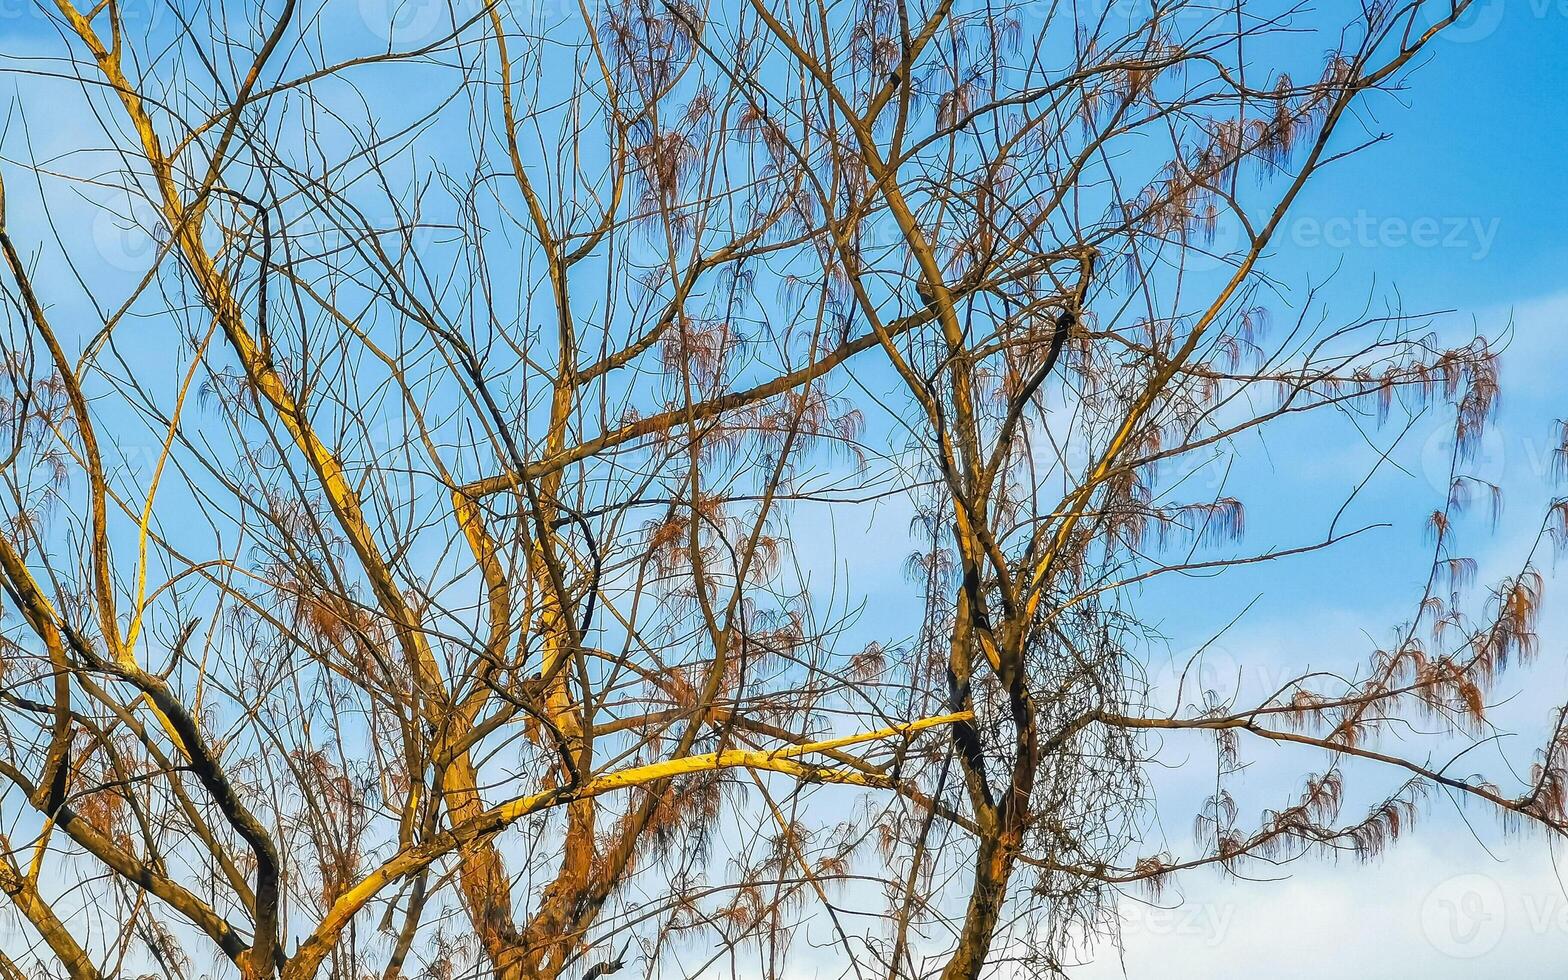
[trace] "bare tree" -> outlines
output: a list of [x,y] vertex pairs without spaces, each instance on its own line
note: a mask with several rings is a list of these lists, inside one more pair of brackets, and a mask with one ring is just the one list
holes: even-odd
[[[1441,345],[1424,317],[1328,318],[1312,292],[1283,301],[1259,268],[1293,203],[1320,170],[1382,139],[1352,113],[1395,89],[1469,2],[1379,2],[1328,15],[1289,2],[1065,4],[1000,0],[495,3],[421,9],[422,25],[368,45],[338,5],[54,3],[36,18],[43,46],[6,137],[0,211],[7,319],[3,421],[3,888],[28,940],[0,957],[5,975],[323,978],[778,974],[804,932],[831,936],[847,976],[974,978],[1005,962],[1050,975],[1075,943],[1113,935],[1116,897],[1205,864],[1232,871],[1316,853],[1375,854],[1400,835],[1433,789],[1484,802],[1514,827],[1565,830],[1562,714],[1526,783],[1505,788],[1429,760],[1485,736],[1493,682],[1532,653],[1542,585],[1531,550],[1511,579],[1478,591],[1450,528],[1484,486],[1464,469],[1499,394],[1488,342]],[[1338,413],[1399,440],[1403,418],[1451,411],[1455,453],[1447,505],[1431,515],[1431,576],[1392,642],[1353,677],[1302,674],[1255,699],[1147,683],[1154,630],[1138,613],[1140,591],[1162,576],[1288,559],[1361,533],[1340,524],[1290,550],[1242,552],[1243,501],[1193,480],[1283,418]],[[1209,736],[1218,776],[1187,854],[1145,850],[1150,768],[1177,756],[1154,733]],[[861,575],[884,556],[833,552],[828,524],[913,517],[907,583],[924,614],[916,625],[867,617]],[[1322,760],[1294,800],[1249,818],[1227,788],[1254,742]],[[88,216],[150,242],[145,261],[117,271],[72,247],[85,196]],[[32,134],[54,124],[43,91],[71,107],[69,154],[40,156]],[[1367,814],[1340,813],[1352,773],[1397,783]],[[1537,548],[1566,531],[1561,505],[1543,520]],[[1432,735],[1386,736],[1417,715]]]

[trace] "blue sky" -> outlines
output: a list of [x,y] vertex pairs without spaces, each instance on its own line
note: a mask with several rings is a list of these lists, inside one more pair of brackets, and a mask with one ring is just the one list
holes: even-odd
[[[1263,268],[1284,290],[1269,303],[1282,320],[1296,315],[1307,282],[1322,285],[1319,301],[1337,324],[1368,308],[1439,313],[1432,325],[1447,339],[1483,334],[1504,341],[1501,408],[1472,471],[1504,487],[1506,504],[1495,530],[1484,516],[1465,522],[1459,550],[1478,559],[1481,584],[1515,571],[1550,499],[1563,491],[1549,479],[1554,420],[1568,416],[1562,373],[1568,359],[1568,199],[1558,190],[1568,153],[1568,128],[1555,121],[1568,106],[1568,4],[1509,0],[1484,5],[1453,38],[1440,41],[1400,94],[1368,102],[1343,138],[1388,132],[1388,140],[1329,168],[1303,194]],[[1250,882],[1204,873],[1188,877],[1155,908],[1132,899],[1124,903],[1124,955],[1102,946],[1073,974],[1082,978],[1256,976],[1276,978],[1558,976],[1568,940],[1568,901],[1562,857],[1542,837],[1507,838],[1490,814],[1436,797],[1415,833],[1370,866],[1305,860]],[[1436,413],[1417,421],[1384,473],[1348,513],[1343,525],[1393,523],[1325,553],[1227,573],[1221,579],[1165,580],[1141,594],[1139,606],[1171,640],[1166,663],[1151,655],[1150,673],[1169,679],[1205,643],[1204,676],[1228,681],[1244,665],[1242,686],[1254,694],[1307,668],[1354,670],[1393,627],[1406,620],[1427,576],[1429,553],[1422,522],[1445,495],[1449,419]],[[1321,536],[1346,493],[1365,473],[1373,453],[1344,426],[1309,422],[1270,428],[1267,445],[1250,443],[1231,479],[1248,504],[1247,553],[1301,545]],[[1543,736],[1550,711],[1568,696],[1568,657],[1561,591],[1547,554],[1547,604],[1538,664],[1504,680],[1494,719],[1517,735],[1481,752],[1474,768],[1491,772],[1523,771]],[[1187,755],[1193,766],[1156,775],[1171,821],[1163,832],[1177,854],[1190,850],[1189,816],[1212,785],[1210,745],[1194,737]],[[1254,765],[1237,789],[1244,814],[1281,803],[1298,774],[1322,767],[1318,754],[1250,752]],[[895,606],[904,587],[895,561],[877,574],[859,559],[850,575],[884,609]],[[836,528],[838,534],[896,548],[902,529],[892,516],[870,528]],[[1391,784],[1363,771],[1349,778],[1351,799],[1369,802]],[[1250,606],[1238,624],[1212,643],[1214,632]],[[874,614],[862,626],[873,633],[883,624]],[[1170,760],[1181,761],[1184,751],[1173,740]]]
[[[1483,6],[1456,37],[1437,43],[1427,64],[1412,75],[1401,105],[1385,98],[1362,117],[1368,130],[1387,130],[1392,139],[1332,168],[1305,193],[1266,270],[1289,285],[1335,276],[1324,296],[1354,310],[1368,298],[1398,300],[1405,310],[1452,310],[1446,329],[1511,337],[1502,361],[1504,395],[1496,427],[1476,465],[1507,491],[1504,515],[1494,535],[1480,521],[1465,529],[1464,544],[1481,563],[1483,581],[1514,563],[1552,491],[1545,471],[1552,420],[1568,415],[1561,372],[1568,354],[1568,202],[1561,190],[1568,131],[1560,122],[1568,95],[1568,5],[1528,0],[1500,0]],[[1489,816],[1469,811],[1475,833],[1450,805],[1438,801],[1416,834],[1370,868],[1305,862],[1291,868],[1289,884],[1235,882],[1208,875],[1186,879],[1182,907],[1167,913],[1127,903],[1126,976],[1196,977],[1249,975],[1301,978],[1344,975],[1347,953],[1358,977],[1560,976],[1568,937],[1568,894],[1561,882],[1562,860],[1543,839],[1508,840]],[[1293,663],[1352,663],[1371,643],[1360,633],[1393,624],[1423,577],[1420,518],[1440,497],[1440,480],[1420,458],[1440,455],[1435,419],[1400,457],[1412,476],[1385,481],[1365,512],[1396,516],[1395,526],[1328,555],[1232,577],[1231,607],[1261,594],[1253,613],[1218,645],[1232,658],[1250,663],[1260,652]],[[1277,481],[1257,473],[1270,493],[1250,498],[1248,545],[1260,549],[1310,533],[1313,502],[1344,487],[1365,449],[1302,432],[1306,448],[1276,449]],[[1540,733],[1546,711],[1568,693],[1568,659],[1560,607],[1562,575],[1550,576],[1540,663],[1502,686],[1522,693],[1502,710],[1519,733],[1508,752],[1517,759]],[[1214,599],[1212,584],[1147,596],[1169,610],[1172,631]],[[1414,244],[1403,236],[1422,218],[1465,229],[1450,246]],[[1082,978],[1122,976],[1116,957],[1103,950]],[[1334,220],[1352,222],[1346,248],[1322,243]],[[1172,799],[1193,788],[1176,772],[1163,780]]]

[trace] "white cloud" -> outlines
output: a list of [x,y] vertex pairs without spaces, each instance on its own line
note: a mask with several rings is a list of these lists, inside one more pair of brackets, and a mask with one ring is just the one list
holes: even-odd
[[1157,976],[1169,980],[1258,975],[1276,980],[1320,980],[1325,977],[1416,977],[1444,980],[1490,976],[1542,977],[1560,975],[1568,937],[1568,898],[1543,840],[1528,838],[1491,847],[1491,855],[1454,820],[1445,826],[1401,844],[1381,862],[1368,866],[1303,862],[1291,867],[1285,881],[1235,881],[1204,874],[1187,880],[1184,899],[1169,900],[1171,912],[1126,906],[1123,957],[1106,948],[1072,975],[1082,980]]

